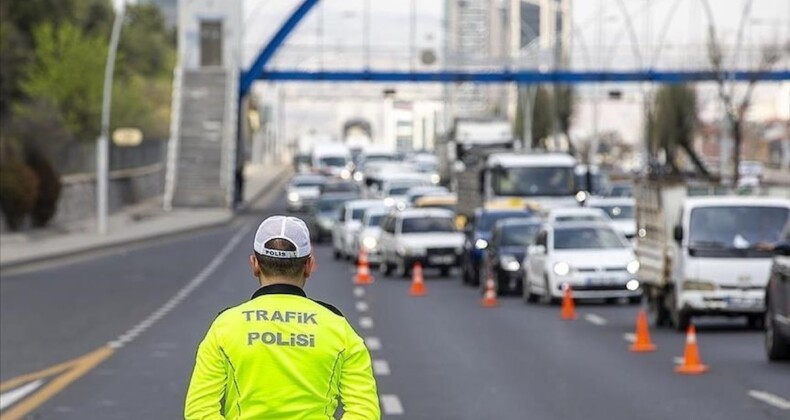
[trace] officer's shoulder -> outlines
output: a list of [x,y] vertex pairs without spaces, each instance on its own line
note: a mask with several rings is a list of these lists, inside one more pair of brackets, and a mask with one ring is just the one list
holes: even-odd
[[330,311],[336,315],[341,317],[345,317],[344,316],[340,310],[334,306],[328,303],[315,299],[310,299],[314,302],[322,306]]

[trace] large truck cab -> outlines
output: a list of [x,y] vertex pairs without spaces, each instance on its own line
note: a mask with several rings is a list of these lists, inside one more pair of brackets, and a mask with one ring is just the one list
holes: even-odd
[[481,191],[484,204],[500,201],[521,200],[528,206],[550,209],[554,208],[576,206],[576,199],[577,187],[575,182],[574,169],[577,162],[572,156],[562,153],[533,153],[527,154],[495,153],[488,156],[482,176]]

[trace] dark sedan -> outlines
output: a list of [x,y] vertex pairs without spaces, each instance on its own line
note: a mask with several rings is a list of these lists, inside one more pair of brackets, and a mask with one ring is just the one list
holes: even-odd
[[768,360],[790,360],[790,225],[785,230],[784,241],[779,243],[773,250],[774,254],[771,274],[766,291],[765,344]]
[[[523,269],[521,265],[526,253],[526,249],[533,241],[541,226],[542,220],[538,218],[511,218],[502,220],[496,223],[490,241],[483,258],[482,265],[486,271],[490,269],[497,288],[497,294],[521,294],[523,285]],[[485,279],[481,279],[481,289],[485,290]]]

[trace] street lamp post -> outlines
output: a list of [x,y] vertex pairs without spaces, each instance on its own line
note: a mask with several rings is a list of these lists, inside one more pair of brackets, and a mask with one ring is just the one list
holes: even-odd
[[109,156],[109,138],[110,116],[112,96],[112,86],[115,62],[120,35],[125,14],[125,0],[116,13],[112,29],[105,70],[102,107],[100,133],[97,143],[96,185],[97,205],[97,229],[99,234],[103,235],[107,233],[108,205]]

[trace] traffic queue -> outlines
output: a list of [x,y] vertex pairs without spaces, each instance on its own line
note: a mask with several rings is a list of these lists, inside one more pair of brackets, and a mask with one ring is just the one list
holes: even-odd
[[[302,165],[287,187],[288,210],[305,213],[314,243],[328,243],[335,259],[356,262],[361,256],[387,278],[410,278],[415,270],[435,270],[440,277],[457,276],[463,285],[480,288],[482,294],[493,284],[497,296],[518,295],[528,304],[558,304],[570,288],[574,300],[593,300],[608,304],[644,304],[653,325],[685,331],[695,318],[716,316],[743,317],[749,327],[764,329],[766,355],[771,360],[790,359],[790,194],[782,190],[737,197],[715,186],[644,178],[597,186],[595,194],[574,188],[580,171],[560,156],[493,154],[486,157],[493,162],[490,173],[467,169],[452,182],[443,182],[436,161],[430,153],[399,154],[378,149],[351,154],[336,153],[330,158],[315,158],[311,167]],[[462,183],[465,176],[477,184],[471,187]],[[488,188],[496,197],[482,198]],[[322,162],[333,164],[331,168],[322,168]]]

